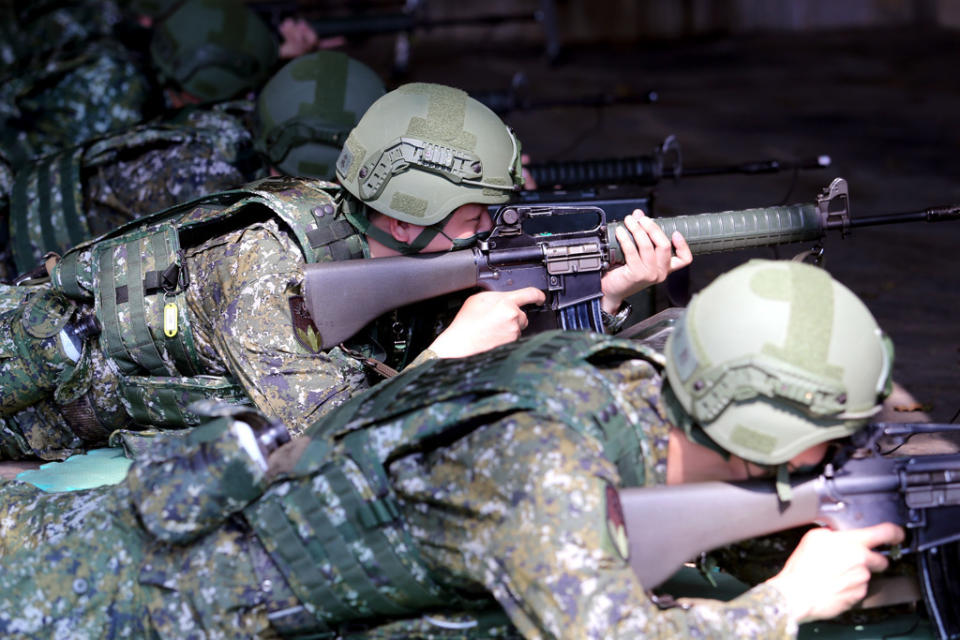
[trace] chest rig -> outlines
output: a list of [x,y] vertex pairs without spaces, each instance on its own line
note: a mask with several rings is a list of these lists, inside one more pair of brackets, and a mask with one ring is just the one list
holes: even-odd
[[335,216],[338,187],[324,181],[288,178],[266,178],[239,189],[205,196],[145,217],[79,246],[64,255],[51,274],[52,287],[75,300],[91,304],[101,326],[100,349],[120,372],[120,392],[134,421],[170,429],[197,424],[201,419],[183,410],[190,402],[208,397],[243,402],[246,396],[233,378],[205,375],[197,352],[190,313],[187,308],[186,293],[191,284],[183,252],[213,237],[249,225],[250,213],[280,219],[295,237],[308,262],[362,257],[362,240],[348,223]]
[[[243,128],[238,119],[213,111],[203,127],[171,124],[142,125],[124,133],[88,143],[41,159],[17,172],[12,192],[10,206],[11,241],[16,268],[21,274],[36,266],[46,252],[53,251],[61,254],[92,237],[84,197],[84,177],[89,170],[116,162],[121,157],[135,157],[155,148],[199,142],[215,148],[219,139],[226,137],[225,132]],[[229,159],[238,151],[223,148],[224,156]]]
[[[628,481],[643,477],[640,434],[624,416],[607,381],[590,363],[650,356],[646,351],[630,342],[575,332],[549,332],[466,359],[432,360],[355,397],[306,431],[307,443],[286,481],[274,484],[264,496],[245,510],[245,516],[321,630],[332,632],[350,621],[417,616],[429,610],[476,606],[434,576],[402,520],[402,507],[390,484],[387,468],[392,459],[415,452],[425,453],[459,437],[475,426],[521,410],[565,423],[579,433],[597,438]],[[557,394],[557,387],[571,390]]]

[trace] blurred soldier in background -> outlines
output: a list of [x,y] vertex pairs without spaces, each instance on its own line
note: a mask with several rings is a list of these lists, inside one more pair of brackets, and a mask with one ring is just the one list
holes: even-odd
[[63,253],[73,246],[146,214],[210,193],[233,188],[268,174],[272,169],[285,174],[334,179],[333,165],[343,140],[369,106],[384,93],[383,84],[370,68],[338,52],[315,52],[286,64],[264,87],[256,102],[238,101],[182,109],[173,119],[144,124],[42,159],[19,171],[12,189],[9,229],[10,244],[5,243],[7,281],[38,266],[47,252]]

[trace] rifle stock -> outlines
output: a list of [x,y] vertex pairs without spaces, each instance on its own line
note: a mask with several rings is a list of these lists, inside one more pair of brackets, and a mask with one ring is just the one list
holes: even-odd
[[819,514],[820,502],[814,479],[794,486],[792,500],[784,509],[771,481],[731,482],[710,482],[658,487],[620,489],[620,495],[629,543],[629,557],[632,568],[645,588],[654,588],[675,573],[683,563],[697,557],[700,553],[747,539],[761,536],[814,522]]
[[477,259],[473,249],[445,253],[345,261],[306,265],[304,277],[304,291],[305,301],[315,324],[321,336],[323,349],[330,348],[349,338],[365,325],[382,314],[414,302],[474,287],[477,282]]

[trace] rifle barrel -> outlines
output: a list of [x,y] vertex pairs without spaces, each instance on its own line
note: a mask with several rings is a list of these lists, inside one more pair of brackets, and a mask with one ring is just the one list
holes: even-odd
[[627,182],[650,186],[656,185],[663,178],[695,177],[738,174],[752,175],[794,170],[822,169],[831,165],[831,159],[827,154],[796,162],[769,159],[733,165],[698,167],[664,166],[661,154],[647,154],[630,157],[606,158],[531,164],[527,168],[535,181],[542,186],[558,185],[573,186],[622,183]]
[[669,167],[664,169],[664,177],[699,177],[703,176],[741,174],[750,175],[772,173],[778,173],[782,171],[822,169],[830,166],[832,161],[829,155],[821,155],[816,157],[795,162],[783,161],[776,159],[770,159],[733,165],[725,165],[709,167],[683,167],[678,173]]
[[[851,218],[845,226],[850,228],[859,227],[875,226],[913,222],[940,222],[960,219],[960,204],[951,206],[933,207],[918,211],[874,216]],[[842,226],[841,221],[832,221],[826,225],[830,228],[836,228]]]
[[373,14],[344,17],[331,17],[310,21],[311,25],[319,37],[375,35],[441,27],[464,26],[493,26],[513,22],[530,22],[539,20],[538,14],[534,12],[494,14],[472,16],[430,19],[422,19],[412,14],[398,13]]

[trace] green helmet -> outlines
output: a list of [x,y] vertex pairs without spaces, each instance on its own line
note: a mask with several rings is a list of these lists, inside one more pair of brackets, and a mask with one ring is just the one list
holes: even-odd
[[164,80],[171,81],[186,91],[205,101],[225,100],[245,90],[259,87],[268,76],[277,59],[278,47],[269,27],[251,10],[238,0],[188,0],[171,13],[156,26],[150,48],[153,63]]
[[320,51],[299,57],[287,64],[268,81],[259,96],[256,110],[258,134],[257,149],[284,174],[328,179],[334,179],[334,167],[344,141],[361,116],[385,91],[382,81],[372,69],[340,52]]
[[441,222],[459,206],[470,203],[503,204],[522,184],[519,142],[511,130],[488,108],[459,89],[435,84],[411,83],[389,92],[373,104],[350,134],[337,162],[337,176],[346,190],[376,211],[405,222],[426,226]]
[[814,445],[854,433],[878,412],[891,387],[892,345],[863,303],[852,292],[821,269],[797,262],[754,260],[723,275],[694,297],[665,345],[669,388],[691,419],[721,448],[752,462],[769,465],[782,464]]

